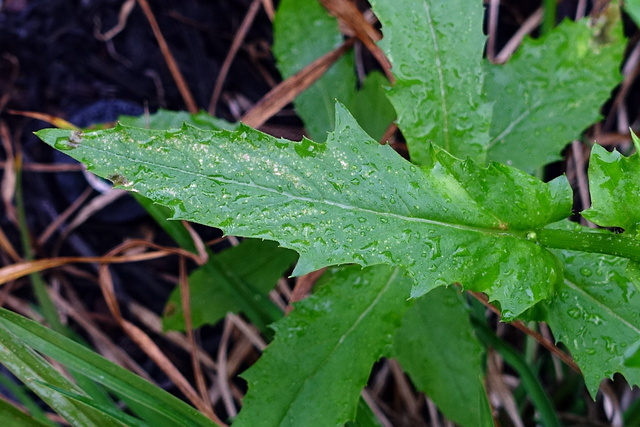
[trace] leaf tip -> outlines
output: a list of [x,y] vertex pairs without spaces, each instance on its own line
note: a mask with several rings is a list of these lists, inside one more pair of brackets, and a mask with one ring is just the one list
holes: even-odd
[[50,146],[55,147],[56,142],[61,138],[67,139],[71,137],[72,132],[70,130],[51,128],[47,128],[34,132],[34,133],[38,138]]

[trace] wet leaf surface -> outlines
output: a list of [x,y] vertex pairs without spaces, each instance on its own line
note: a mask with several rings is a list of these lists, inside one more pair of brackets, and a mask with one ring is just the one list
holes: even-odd
[[245,407],[233,424],[239,426],[337,426],[354,419],[361,390],[366,384],[372,366],[384,353],[392,343],[393,333],[400,323],[404,313],[410,305],[405,299],[412,281],[402,273],[401,269],[379,266],[362,269],[356,266],[334,269],[322,279],[315,294],[296,305],[292,313],[274,325],[275,339],[257,363],[243,375],[249,383],[249,390],[244,400]]
[[404,267],[417,281],[411,295],[417,297],[438,286],[459,282],[466,287],[486,293],[501,304],[505,318],[517,316],[533,304],[551,295],[553,284],[559,277],[554,256],[528,238],[530,231],[566,217],[570,211],[570,190],[564,178],[545,184],[518,170],[496,164],[484,169],[470,161],[462,162],[434,147],[424,168],[412,165],[389,148],[371,140],[341,106],[336,115],[337,128],[324,145],[308,140],[295,142],[274,138],[244,126],[234,131],[206,132],[186,125],[181,130],[157,131],[118,126],[114,129],[87,133],[70,148],[70,132],[55,130],[40,131],[38,135],[46,141],[85,163],[99,176],[116,176],[122,188],[137,191],[158,203],[173,208],[175,219],[186,219],[222,228],[227,234],[276,240],[301,254],[294,274],[303,274],[330,265],[357,263],[365,266],[384,263]]
[[579,22],[565,21],[547,36],[536,40],[527,39],[506,65],[486,65],[487,76],[485,82],[488,99],[493,101],[493,113],[491,123],[491,139],[488,145],[488,159],[515,166],[531,172],[540,167],[560,159],[560,150],[574,139],[578,138],[581,132],[600,117],[600,109],[622,78],[619,68],[625,46],[620,20],[613,21],[611,29],[601,24],[591,26],[587,18]]
[[[618,151],[609,152],[601,146],[594,145],[589,164],[589,184],[592,201],[592,206],[587,210],[581,213],[585,218],[603,227],[620,227],[633,236],[640,238],[640,175],[640,154],[636,153],[628,157],[624,157]],[[640,147],[640,142],[634,134],[634,140],[636,147]]]
[[418,165],[427,161],[430,143],[437,144],[461,159],[468,157],[481,162],[485,159],[485,147],[489,140],[488,134],[491,110],[482,93],[482,60],[485,38],[482,32],[483,8],[479,2],[472,4],[464,0],[443,1],[419,0],[402,0],[392,2],[376,0],[370,2],[382,25],[383,38],[381,45],[393,65],[392,69],[396,82],[389,94],[398,115],[398,125],[407,141],[412,161]]

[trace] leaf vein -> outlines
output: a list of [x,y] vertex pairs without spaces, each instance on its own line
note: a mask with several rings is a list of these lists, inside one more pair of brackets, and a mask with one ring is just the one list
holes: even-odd
[[429,4],[426,2],[423,3],[427,21],[433,44],[435,56],[436,68],[438,74],[441,103],[441,107],[443,115],[443,131],[444,143],[443,145],[447,151],[450,151],[449,120],[449,116],[444,79],[440,48],[436,36],[433,19],[432,18]]
[[[309,375],[307,375],[303,382],[297,388],[295,395],[299,397],[300,396],[300,392],[304,387],[325,365],[342,344],[347,337],[352,333],[379,302],[383,295],[388,291],[389,287],[395,280],[399,272],[400,268],[395,268],[387,281],[370,304],[363,311],[345,333],[344,333],[326,356]],[[286,413],[294,402],[295,401],[291,401],[286,409]]]
[[359,212],[411,222],[480,233],[514,237],[515,233],[508,230],[501,230],[440,221],[419,217],[407,216],[391,212],[383,212],[326,199],[315,199],[308,197],[293,194],[286,191],[280,191],[261,185],[257,184],[251,180],[250,182],[243,182],[231,179],[216,176],[215,177],[200,173],[186,170],[171,166],[155,163],[147,160],[137,159],[132,159],[119,153],[98,148],[89,145],[87,148],[129,161],[147,165],[154,168],[169,170],[183,174],[214,181],[221,183],[247,187],[283,196],[295,201],[317,203],[332,206],[345,210]]
[[489,150],[502,139],[508,135],[522,122],[533,113],[533,111],[542,105],[542,99],[533,104],[528,108],[519,116],[509,123],[509,125],[498,135],[489,142],[486,147],[487,152]]
[[600,301],[585,290],[576,284],[565,278],[565,283],[570,287],[576,291],[583,294],[586,298],[590,300],[600,307],[611,316],[615,318],[625,325],[634,332],[640,336],[640,329],[630,323],[625,319],[605,305]]

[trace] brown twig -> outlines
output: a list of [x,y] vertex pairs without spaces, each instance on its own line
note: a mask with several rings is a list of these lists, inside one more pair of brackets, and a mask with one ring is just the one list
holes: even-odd
[[8,109],[7,112],[11,114],[18,115],[35,119],[44,121],[52,125],[61,129],[75,130],[79,130],[79,128],[71,123],[59,117],[39,112]]
[[355,39],[351,37],[337,48],[317,59],[308,65],[300,71],[274,88],[269,92],[250,110],[244,115],[241,121],[247,125],[255,128],[260,126],[289,103],[310,86],[318,79],[349,49],[353,46]]
[[[134,324],[125,319],[122,315],[115,292],[113,281],[108,264],[101,264],[99,270],[99,277],[100,287],[110,312],[123,330],[149,358],[153,360],[195,407],[217,424],[221,426],[226,426],[211,409],[210,403],[205,402],[181,373],[149,336]],[[138,241],[134,244],[127,242],[123,243],[107,253],[106,257],[113,257],[135,246],[146,246],[157,247],[158,245],[145,241]],[[180,249],[166,248],[168,252],[180,253],[192,259],[194,255]]]
[[294,308],[292,304],[296,302],[300,301],[306,297],[322,274],[325,272],[326,268],[324,268],[319,270],[306,274],[302,276],[298,277],[290,298],[289,303],[286,308],[285,313],[290,313]]
[[[164,331],[161,318],[149,309],[132,301],[129,305],[130,312],[149,330],[162,336],[169,341],[187,352],[191,352],[191,346],[187,338],[182,334],[176,331]],[[198,346],[198,358],[203,366],[211,370],[216,370],[217,368],[214,361],[205,350]]]
[[497,33],[500,0],[489,0],[488,27],[487,52],[487,57],[491,62],[495,62]]
[[323,5],[332,15],[336,17],[341,24],[352,30],[354,34],[371,53],[381,66],[385,74],[391,83],[395,83],[395,79],[391,71],[391,64],[381,48],[376,44],[382,37],[379,31],[370,24],[359,10],[354,3],[342,0],[319,0]]
[[606,129],[610,128],[616,115],[615,113],[624,106],[624,102],[631,89],[632,85],[636,80],[640,72],[640,43],[638,43],[631,52],[626,60],[622,70],[624,78],[610,108],[609,113],[605,119],[603,127]]
[[153,32],[160,47],[162,54],[174,80],[189,112],[193,114],[198,113],[198,107],[192,94],[166,41],[163,36],[156,19],[147,1],[148,0],[137,0],[151,26]]
[[[571,357],[561,350],[554,344],[545,338],[539,333],[527,327],[523,322],[517,320],[509,323],[512,326],[518,329],[531,337],[541,345],[555,355],[577,373],[581,374],[581,370]],[[470,291],[469,293],[486,307],[497,315],[501,316],[500,310],[488,302],[487,297],[483,294]]]
[[179,266],[179,288],[186,334],[190,347],[189,351],[193,368],[196,385],[201,398],[209,413],[214,413],[213,408],[208,397],[208,391],[201,364],[198,355],[198,347],[193,327],[191,312],[190,291],[188,277],[186,271],[186,263],[184,257],[180,257]]
[[498,64],[505,63],[515,51],[522,41],[524,37],[536,28],[542,20],[543,16],[543,9],[539,8],[524,22],[513,36],[506,44],[501,51],[497,54],[493,60],[493,62]]
[[[193,242],[194,246],[196,250],[197,257],[197,261],[198,265],[203,265],[207,262],[209,257],[208,253],[206,249],[206,245],[203,241],[199,234],[195,231],[192,225],[187,221],[182,221],[182,224],[188,232]],[[221,241],[225,237],[219,238]]]
[[262,0],[262,4],[265,11],[270,21],[274,20],[275,13],[275,9],[272,0]]
[[228,313],[227,317],[232,323],[249,341],[253,346],[261,352],[267,347],[267,344],[261,336],[255,327],[247,323],[240,317],[232,313]]
[[153,384],[155,382],[144,369],[124,351],[118,346],[113,343],[110,337],[101,330],[98,326],[94,324],[87,312],[78,298],[74,296],[73,299],[74,304],[64,299],[59,293],[49,289],[49,294],[56,306],[72,319],[87,332],[87,334],[98,348],[106,349],[106,351],[101,351],[102,355],[114,362],[129,369]]
[[5,214],[13,223],[17,223],[17,215],[13,200],[16,189],[17,181],[21,168],[22,159],[20,150],[14,155],[14,146],[9,129],[4,120],[0,120],[0,139],[5,152],[6,160],[6,167],[3,173],[0,194],[4,208]]
[[136,0],[126,0],[122,5],[118,17],[118,23],[112,28],[104,33],[101,33],[100,29],[98,28],[100,24],[100,20],[96,17],[94,20],[94,37],[99,40],[104,42],[109,41],[118,34],[126,27],[127,21],[136,2]]
[[75,212],[80,208],[93,192],[93,187],[88,186],[80,196],[59,215],[52,221],[36,240],[38,245],[42,247],[55,231]]
[[255,18],[260,7],[262,0],[253,0],[238,30],[235,35],[228,53],[218,74],[208,108],[208,113],[211,115],[215,115],[215,109],[221,94],[222,89],[231,65]]
[[155,252],[148,252],[134,255],[114,256],[109,255],[100,257],[60,257],[20,262],[0,268],[0,285],[36,272],[40,272],[49,269],[75,263],[99,263],[104,264],[125,263],[153,259],[163,257],[171,254],[184,256],[197,261],[197,256],[187,251],[181,249],[165,247],[145,241],[137,240],[131,240],[119,246],[120,250],[127,248],[138,246],[145,246],[157,249]]
[[[31,163],[23,163],[21,166],[22,171],[32,172],[47,173],[71,172],[75,172],[84,170],[83,165],[79,164],[53,164]],[[4,169],[8,167],[9,162],[4,161],[0,161],[0,169]]]
[[227,318],[225,320],[223,332],[218,350],[217,359],[219,386],[220,393],[226,410],[230,417],[235,417],[237,414],[237,410],[234,403],[229,382],[229,376],[227,362],[227,357],[228,345],[233,326],[231,321]]
[[5,77],[3,92],[0,98],[0,112],[4,110],[5,107],[11,98],[15,84],[17,80],[20,76],[20,64],[17,57],[7,52],[2,54],[2,59],[10,63],[11,71],[7,79]]
[[[571,152],[573,156],[575,172],[579,195],[581,203],[581,210],[587,210],[590,206],[590,195],[587,175],[585,169],[586,162],[583,150],[583,145],[579,140],[574,140],[571,145]],[[581,223],[585,224],[591,228],[598,228],[595,224],[581,217]]]

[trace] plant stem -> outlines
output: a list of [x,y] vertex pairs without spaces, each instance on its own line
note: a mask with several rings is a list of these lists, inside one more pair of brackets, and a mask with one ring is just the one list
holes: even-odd
[[557,0],[544,0],[543,10],[543,19],[541,31],[544,36],[551,31],[556,25],[556,16]]
[[619,234],[584,231],[572,231],[552,229],[543,229],[535,232],[535,239],[542,245],[549,248],[572,250],[612,255],[627,258],[640,263],[640,240],[635,239],[623,234]]

